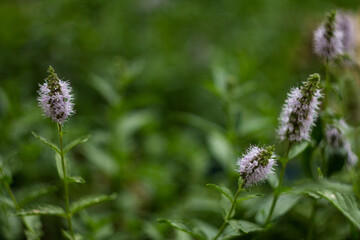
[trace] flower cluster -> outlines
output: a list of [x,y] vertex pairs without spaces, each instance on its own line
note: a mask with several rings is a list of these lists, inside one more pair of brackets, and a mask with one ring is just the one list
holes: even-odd
[[329,14],[324,23],[319,26],[314,33],[313,42],[314,40],[314,50],[316,54],[329,60],[333,60],[339,56],[346,54],[351,54],[354,48],[355,44],[355,35],[356,37],[354,22],[351,17],[347,14],[343,12],[337,14],[333,12]]
[[55,123],[63,124],[74,112],[73,105],[74,107],[73,99],[72,90],[68,82],[60,80],[51,65],[48,70],[49,76],[45,79],[45,83],[43,83],[40,87],[38,101],[40,106],[44,112],[45,116],[51,118]]
[[[328,125],[326,128],[326,141],[332,149],[337,149],[341,148],[345,149],[347,156],[347,162],[348,166],[352,166],[356,164],[358,162],[358,158],[354,152],[352,151],[350,142],[345,138],[343,134],[336,126],[332,125]],[[344,127],[347,127],[347,124],[342,120],[341,119],[339,123]]]
[[288,95],[288,99],[286,100],[281,113],[280,118],[280,126],[278,130],[278,133],[281,140],[287,139],[292,142],[299,142],[303,140],[310,140],[310,134],[313,127],[318,116],[318,112],[320,104],[321,92],[319,87],[320,83],[320,78],[319,74],[313,74],[309,76],[306,82],[304,82],[302,87],[298,88],[298,87],[293,88]]
[[260,148],[256,146],[250,146],[242,157],[238,159],[237,164],[239,167],[237,171],[240,175],[240,176],[244,181],[246,187],[249,187],[253,185],[261,182],[267,179],[270,174],[273,174],[274,170],[273,168],[276,164],[276,157],[274,151],[274,147],[272,146],[265,148]]

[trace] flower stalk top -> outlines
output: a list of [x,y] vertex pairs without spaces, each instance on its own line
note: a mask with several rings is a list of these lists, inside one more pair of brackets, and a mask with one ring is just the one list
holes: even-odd
[[336,11],[332,11],[327,17],[325,21],[315,30],[313,39],[314,43],[314,50],[316,54],[328,60],[334,60],[337,58],[346,54],[351,55],[354,49],[356,40],[356,30],[355,24],[351,16],[343,12],[336,13]]
[[310,134],[318,116],[318,112],[320,105],[321,92],[320,87],[320,75],[316,73],[311,75],[310,75],[307,81],[303,82],[303,86],[293,88],[289,94],[287,99],[284,104],[282,110],[279,120],[280,120],[280,126],[278,130],[278,134],[281,140],[287,139],[291,142],[299,142],[303,140],[310,140]]
[[45,79],[45,83],[40,84],[40,90],[38,91],[39,95],[38,99],[39,105],[42,109],[45,116],[51,118],[53,122],[60,124],[66,123],[65,122],[74,112],[73,106],[74,107],[72,91],[69,82],[60,80],[56,73],[54,69],[50,66],[48,70],[49,76]]
[[238,159],[237,164],[239,167],[237,170],[244,182],[246,187],[250,187],[255,184],[261,183],[267,179],[269,175],[275,173],[273,168],[276,164],[276,157],[274,151],[274,147],[272,146],[264,148],[260,148],[256,146],[250,146],[242,157]]

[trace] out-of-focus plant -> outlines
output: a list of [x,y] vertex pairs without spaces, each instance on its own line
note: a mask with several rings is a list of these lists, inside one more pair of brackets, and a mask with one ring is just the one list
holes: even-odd
[[79,176],[72,176],[70,175],[68,163],[65,157],[65,154],[77,145],[88,141],[89,136],[84,136],[70,142],[64,146],[63,139],[64,132],[63,129],[63,125],[74,112],[74,107],[72,91],[69,82],[60,80],[54,69],[50,66],[48,71],[49,75],[45,80],[44,84],[40,85],[39,96],[38,100],[45,116],[51,118],[57,125],[59,137],[59,147],[57,146],[48,139],[37,135],[33,131],[33,135],[49,147],[55,152],[55,160],[59,176],[63,183],[65,204],[65,211],[59,206],[47,204],[39,204],[36,208],[26,209],[18,209],[17,215],[21,216],[42,215],[53,215],[62,217],[66,219],[68,226],[68,231],[63,230],[62,232],[65,238],[73,240],[82,238],[80,234],[75,234],[72,219],[73,215],[84,209],[103,202],[115,199],[116,195],[92,195],[86,196],[70,204],[69,191],[69,184],[73,183],[84,184],[85,180]]

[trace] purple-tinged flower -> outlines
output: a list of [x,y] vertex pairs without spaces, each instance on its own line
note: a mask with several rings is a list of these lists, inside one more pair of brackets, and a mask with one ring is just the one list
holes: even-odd
[[333,60],[340,56],[345,54],[352,55],[355,46],[356,38],[355,23],[352,18],[347,13],[341,12],[337,15],[335,11],[329,14],[324,22],[315,30],[313,38],[314,46],[314,50],[316,54],[329,60]]
[[343,135],[338,128],[332,125],[328,125],[327,124],[325,133],[326,137],[326,141],[333,149],[340,148],[344,145],[344,142]]
[[303,84],[300,88],[296,87],[292,89],[288,96],[288,97],[283,106],[282,111],[280,115],[280,125],[278,130],[278,134],[281,140],[287,139],[291,142],[299,142],[303,140],[310,140],[310,134],[318,116],[318,112],[320,104],[321,92],[319,87],[320,83],[320,74],[312,74]]
[[352,17],[352,16],[344,12],[339,12],[336,16],[336,26],[338,29],[338,31],[342,32],[343,37],[342,38],[343,49],[344,53],[351,55],[352,55],[356,45],[356,23]]
[[242,157],[238,159],[237,164],[239,167],[237,170],[244,182],[246,187],[249,187],[255,184],[261,183],[267,179],[269,175],[275,173],[273,168],[276,164],[276,157],[274,151],[274,147],[272,146],[265,148],[260,148],[256,146],[250,146]]
[[74,107],[72,91],[69,82],[60,80],[55,72],[55,70],[50,66],[48,70],[49,76],[45,79],[45,83],[40,86],[38,101],[40,106],[44,112],[44,115],[52,119],[52,121],[61,124],[63,124],[74,112],[73,106]]
[[[335,126],[329,124],[326,128],[326,140],[333,150],[339,149],[342,148],[346,151],[347,157],[347,165],[349,166],[353,166],[358,162],[358,158],[354,152],[352,151],[350,142],[347,140],[341,130]],[[345,122],[344,120],[340,120],[339,123],[340,127],[344,129],[348,128],[348,126]]]

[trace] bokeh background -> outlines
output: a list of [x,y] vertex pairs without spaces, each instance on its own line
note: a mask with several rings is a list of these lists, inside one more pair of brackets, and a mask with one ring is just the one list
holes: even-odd
[[[237,188],[236,160],[249,144],[275,144],[280,154],[284,148],[276,138],[277,119],[287,92],[314,72],[323,73],[321,60],[312,53],[312,32],[331,9],[345,9],[357,14],[360,2],[356,0],[319,1],[263,0],[242,1],[230,0],[84,0],[1,0],[0,5],[0,157],[11,165],[13,176],[12,188],[18,197],[26,189],[46,184],[57,186],[57,190],[36,201],[62,204],[62,189],[56,170],[53,152],[31,135],[31,130],[57,142],[56,125],[44,118],[36,102],[38,85],[43,82],[50,64],[63,80],[70,80],[75,94],[76,114],[65,125],[65,142],[88,133],[92,135],[90,141],[74,149],[68,156],[73,174],[83,176],[87,184],[70,186],[71,201],[90,193],[117,193],[118,197],[115,201],[94,207],[75,217],[75,228],[89,239],[188,239],[185,235],[157,222],[158,218],[181,218],[197,221],[205,227],[219,227],[221,220],[218,194],[204,185],[209,182],[222,183],[233,189]],[[294,209],[284,221],[267,236],[279,239],[302,239],[306,227],[306,219],[301,217],[300,210]],[[23,239],[21,224],[16,217],[9,217],[1,207],[0,239]],[[65,222],[55,217],[42,217],[44,239],[61,239],[60,226],[66,227]],[[286,181],[306,176],[299,162],[291,162]],[[321,234],[343,237],[342,233],[322,224],[317,231]],[[255,215],[244,206],[239,214],[251,218]],[[341,215],[329,215],[338,217],[333,221],[347,222]],[[262,188],[270,193],[271,189],[266,183]],[[354,120],[349,114],[347,120]]]

